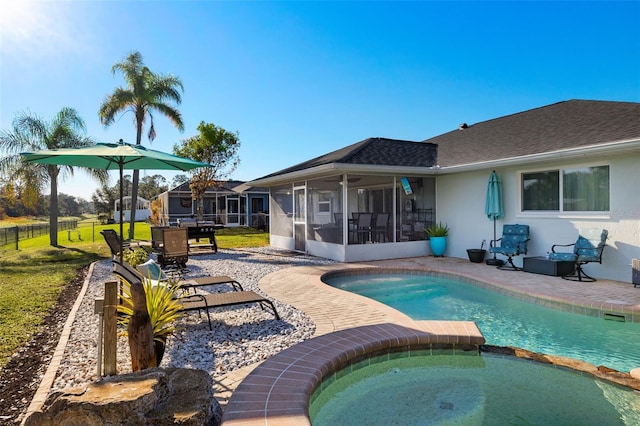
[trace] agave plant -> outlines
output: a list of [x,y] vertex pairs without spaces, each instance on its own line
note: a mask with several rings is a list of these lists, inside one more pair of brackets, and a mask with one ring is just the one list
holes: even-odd
[[447,224],[442,222],[437,223],[433,224],[425,229],[425,233],[430,237],[444,237],[448,236],[449,228]]
[[[177,280],[171,280],[154,285],[153,281],[146,278],[143,282],[143,286],[146,296],[146,303],[153,331],[154,340],[164,343],[168,335],[172,334],[175,330],[174,322],[181,316],[180,310],[181,308],[179,292],[180,286]],[[130,283],[123,281],[123,287],[122,291],[121,302],[118,307],[118,312],[122,314],[119,317],[118,323],[127,329],[130,319],[133,314],[133,304],[130,289]]]

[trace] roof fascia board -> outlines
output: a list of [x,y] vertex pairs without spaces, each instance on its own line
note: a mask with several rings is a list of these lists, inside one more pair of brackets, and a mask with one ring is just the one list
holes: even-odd
[[530,155],[476,163],[471,163],[444,167],[440,168],[440,174],[454,173],[468,171],[499,167],[513,166],[559,160],[560,159],[571,159],[583,157],[591,157],[604,154],[617,154],[640,150],[640,139],[633,139],[589,146],[548,152],[541,154],[534,154]]
[[300,180],[306,180],[338,173],[382,174],[397,175],[427,176],[436,174],[440,167],[416,167],[394,166],[367,165],[336,163],[332,163],[293,172],[247,182],[246,184],[250,186],[270,186]]

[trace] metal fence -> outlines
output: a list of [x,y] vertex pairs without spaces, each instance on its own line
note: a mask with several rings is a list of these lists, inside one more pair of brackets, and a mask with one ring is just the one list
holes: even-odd
[[[35,224],[13,226],[0,228],[0,246],[15,245],[17,248],[18,241],[38,237],[44,235],[48,235],[50,231],[50,227],[48,223],[33,223]],[[77,229],[79,221],[75,220],[58,221],[58,231],[61,231]]]

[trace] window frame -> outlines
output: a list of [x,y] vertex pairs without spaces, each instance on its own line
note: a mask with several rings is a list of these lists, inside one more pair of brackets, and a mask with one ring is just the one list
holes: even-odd
[[[517,191],[518,212],[517,217],[530,218],[538,218],[542,217],[549,218],[571,218],[608,219],[610,218],[612,202],[612,189],[613,185],[612,168],[611,164],[607,162],[597,162],[593,163],[568,164],[560,166],[533,167],[517,171]],[[595,167],[608,167],[609,171],[609,210],[603,211],[564,211],[564,171],[584,168],[593,168]],[[523,175],[533,173],[553,172],[557,171],[559,175],[559,210],[542,210],[538,211],[532,210],[523,210]]]
[[[315,196],[317,197],[314,204],[314,215],[322,215],[329,216],[333,213],[332,208],[332,202],[331,191],[321,190],[323,191],[316,191]],[[329,198],[325,200],[321,199],[323,195]]]

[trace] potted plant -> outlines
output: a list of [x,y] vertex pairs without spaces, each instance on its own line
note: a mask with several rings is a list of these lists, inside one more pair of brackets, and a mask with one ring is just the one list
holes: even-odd
[[429,239],[431,251],[434,257],[439,257],[443,256],[446,249],[446,239],[449,232],[449,228],[447,224],[441,222],[437,222],[426,228],[425,229],[425,233]]
[[[180,317],[181,303],[178,294],[180,287],[178,281],[174,279],[155,285],[153,280],[149,279],[145,279],[142,284],[146,298],[146,305],[152,330],[156,354],[156,365],[160,365],[164,353],[167,337],[175,331],[174,322]],[[133,314],[134,305],[131,290],[130,284],[123,280],[122,298],[121,302],[118,306],[118,312],[122,314],[119,318],[118,323],[128,330],[129,321]]]
[[484,247],[486,240],[482,240],[480,249],[467,249],[468,256],[470,261],[474,263],[481,263],[483,262],[486,255],[486,251]]

